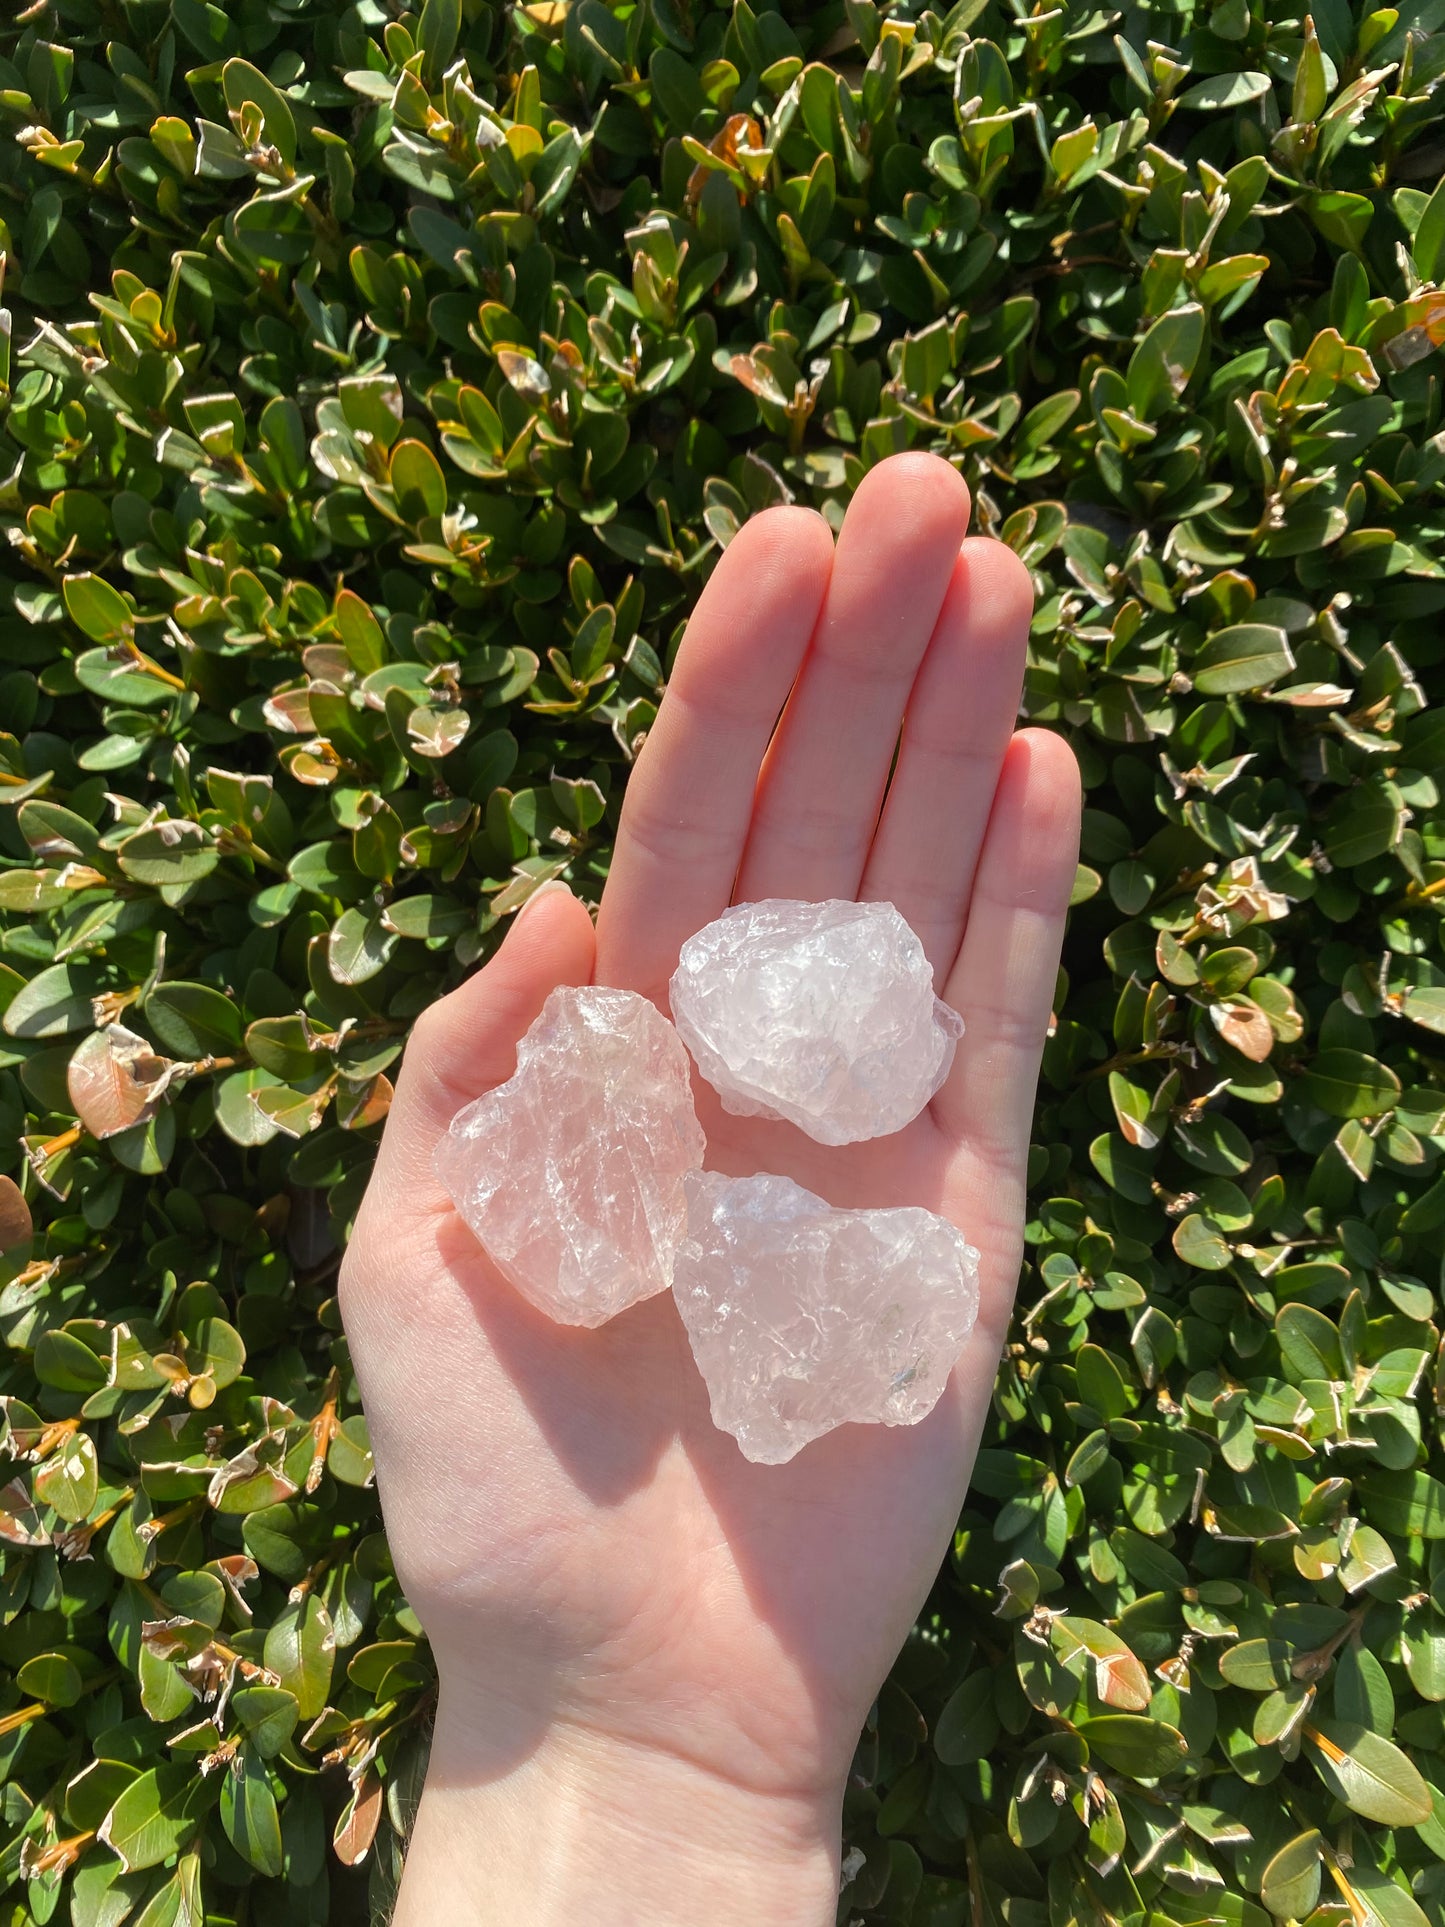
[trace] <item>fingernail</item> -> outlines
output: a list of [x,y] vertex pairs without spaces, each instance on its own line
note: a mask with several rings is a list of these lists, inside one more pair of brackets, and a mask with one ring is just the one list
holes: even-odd
[[571,895],[568,885],[559,878],[553,878],[544,882],[532,892],[513,915],[512,922],[514,927],[540,899],[551,894],[561,893]]

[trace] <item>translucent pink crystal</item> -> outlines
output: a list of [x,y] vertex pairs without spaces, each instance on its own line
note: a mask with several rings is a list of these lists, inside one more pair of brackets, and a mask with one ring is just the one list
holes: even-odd
[[964,1023],[934,995],[932,973],[919,939],[891,903],[765,901],[735,905],[685,943],[670,988],[672,1018],[702,1072],[731,1114],[786,1119],[821,1143],[835,1145],[892,1134],[920,1114],[948,1074]]
[[675,1256],[674,1294],[710,1397],[713,1422],[736,1438],[745,1458],[760,1463],[786,1463],[808,1442],[846,1422],[916,1423],[933,1408],[977,1316],[978,1256],[954,1224],[922,1208],[838,1210],[785,1177],[766,1174],[736,1179],[702,1171],[687,1178],[688,1228]]
[[465,1221],[515,1288],[558,1323],[593,1327],[670,1286],[675,1248],[686,1227],[684,1175],[701,1167],[705,1139],[694,1112],[687,1054],[669,1022],[644,997],[619,989],[591,987],[554,990],[519,1046],[514,1077],[460,1111],[436,1150],[436,1170]]

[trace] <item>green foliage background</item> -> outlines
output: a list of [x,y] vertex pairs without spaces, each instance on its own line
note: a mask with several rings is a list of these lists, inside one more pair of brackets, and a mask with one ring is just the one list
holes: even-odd
[[102,1927],[359,1919],[391,1893],[421,1770],[433,1679],[387,1557],[333,1289],[409,1020],[478,958],[539,877],[599,893],[623,785],[693,598],[742,518],[780,498],[817,504],[835,524],[859,475],[893,449],[936,448],[968,475],[980,524],[1020,551],[1039,589],[1025,711],[1072,740],[1089,784],[1084,853],[1033,1153],[1029,1264],[988,1441],[949,1563],[862,1739],[849,1798],[842,1919],[923,1927],[1441,1922],[1445,1906],[1445,1492],[1440,1463],[1445,991],[1442,659],[1445,5],[1164,4],[723,6],[702,0],[428,0],[419,16],[378,0],[34,0],[0,25],[0,228],[13,333],[0,342],[0,907],[3,1473],[0,1495],[0,1920]]

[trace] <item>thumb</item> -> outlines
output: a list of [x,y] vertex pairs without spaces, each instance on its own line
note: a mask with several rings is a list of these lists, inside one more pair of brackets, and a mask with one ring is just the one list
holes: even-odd
[[431,1167],[435,1144],[461,1107],[508,1078],[516,1068],[516,1045],[556,987],[591,983],[595,951],[593,925],[588,911],[559,880],[542,885],[517,913],[497,954],[482,970],[423,1012],[410,1033],[369,1192],[381,1195],[389,1209],[434,1203],[442,1194]]

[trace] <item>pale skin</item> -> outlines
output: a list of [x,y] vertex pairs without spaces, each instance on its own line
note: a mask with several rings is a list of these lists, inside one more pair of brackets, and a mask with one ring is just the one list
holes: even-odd
[[[774,508],[747,523],[720,560],[691,620],[659,718],[633,772],[598,921],[563,887],[545,889],[519,915],[493,961],[417,1023],[342,1279],[342,1308],[371,1428],[385,1519],[400,1579],[431,1640],[441,1680],[434,1747],[395,1920],[401,1925],[825,1927],[837,1908],[840,1802],[858,1731],[948,1548],[986,1412],[1019,1272],[1029,1125],[1077,853],[1080,785],[1070,750],[1053,734],[1015,728],[1031,603],[1028,573],[1002,543],[968,536],[969,494],[942,459],[908,453],[878,465],[860,486],[836,543],[820,516]],[[940,990],[967,1023],[951,1078],[926,1112],[896,1137],[828,1150],[787,1125],[731,1118],[700,1088],[710,1169],[783,1172],[841,1206],[923,1205],[955,1220],[981,1252],[981,1317],[937,1408],[915,1428],[846,1425],[780,1467],[750,1465],[714,1426],[671,1298],[643,1302],[596,1332],[557,1327],[497,1275],[431,1174],[432,1147],[458,1108],[512,1073],[517,1042],[554,986],[592,981],[640,990],[662,1004],[681,943],[730,903],[768,897],[892,900],[922,937]]]

